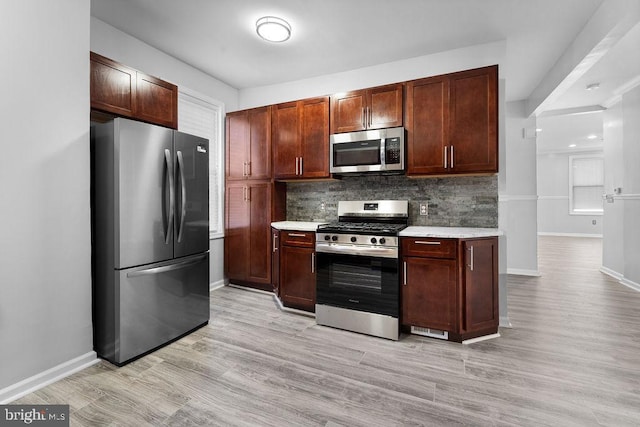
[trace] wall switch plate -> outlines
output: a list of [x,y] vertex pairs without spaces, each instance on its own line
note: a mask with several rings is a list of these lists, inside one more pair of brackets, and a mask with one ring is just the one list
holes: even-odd
[[426,203],[420,203],[420,215],[423,216],[428,216],[428,204]]

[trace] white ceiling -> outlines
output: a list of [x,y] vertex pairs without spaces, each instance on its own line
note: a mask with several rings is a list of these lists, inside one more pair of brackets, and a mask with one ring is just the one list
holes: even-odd
[[[502,73],[505,77],[507,101],[527,98],[600,5],[601,0],[275,0],[91,0],[91,15],[173,56],[238,89],[269,85],[355,69],[495,41],[506,40],[506,60]],[[255,33],[255,21],[263,15],[276,15],[288,20],[292,27],[292,37],[286,44],[273,44],[262,41]],[[573,101],[566,99],[561,105],[565,107]]]
[[[603,0],[219,0],[91,0],[91,15],[190,65],[238,89],[243,89],[288,82],[416,57],[459,48],[505,40],[506,54],[501,74],[505,79],[506,101],[526,100],[602,4]],[[565,114],[572,111],[600,110],[613,104],[625,88],[640,83],[640,24],[637,24],[571,85],[564,89],[558,88],[545,102],[544,111],[538,118],[538,152],[586,150],[602,146],[602,114],[598,112],[587,114]],[[292,27],[291,40],[281,44],[267,43],[258,38],[255,31],[255,20],[266,15],[275,15],[287,19]],[[586,92],[586,85],[599,82],[600,89]],[[594,140],[586,139],[591,133],[599,136]]]

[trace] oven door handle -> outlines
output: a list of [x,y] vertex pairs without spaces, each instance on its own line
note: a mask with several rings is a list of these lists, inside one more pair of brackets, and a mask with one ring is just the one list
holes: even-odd
[[335,254],[343,254],[359,256],[368,256],[382,258],[398,258],[398,249],[394,248],[370,246],[361,246],[355,247],[352,245],[328,244],[316,244],[316,252],[320,253]]

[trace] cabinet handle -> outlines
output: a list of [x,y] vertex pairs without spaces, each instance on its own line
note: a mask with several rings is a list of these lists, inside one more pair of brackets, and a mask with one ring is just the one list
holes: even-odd
[[306,237],[306,234],[298,233],[288,233],[288,236],[293,237]]
[[295,174],[296,176],[300,173],[298,173],[299,167],[299,157],[296,157],[295,160]]
[[250,176],[251,174],[251,162],[249,162],[251,161],[247,162],[247,176]]
[[298,158],[300,159],[299,163],[300,167],[299,166],[300,171],[299,175],[303,176],[303,157]]
[[414,241],[415,244],[430,245],[439,245],[442,243],[439,241]]
[[469,249],[468,249],[470,253],[470,264],[467,266],[471,269],[469,270],[472,271],[474,270],[474,247],[472,246],[471,245]]
[[311,273],[315,273],[315,252],[312,252],[311,255]]
[[372,119],[372,112],[370,107],[368,107],[366,108],[367,114],[367,126],[368,128],[371,127]]
[[247,189],[247,201],[250,202],[251,200],[251,189],[250,187],[246,187]]
[[406,286],[407,284],[407,262],[403,262],[403,285]]
[[448,146],[444,146],[444,169],[447,169],[448,165]]
[[245,186],[243,186],[243,201],[247,201],[247,195],[246,197],[247,187]]
[[278,234],[276,233],[273,234],[272,247],[272,252],[274,252],[274,254],[277,250],[277,245],[276,241],[278,237]]
[[455,146],[451,145],[450,156],[451,154],[451,162],[450,162],[452,170],[454,167],[454,147]]
[[366,108],[363,107],[362,109],[361,116],[361,121],[364,129],[366,129]]

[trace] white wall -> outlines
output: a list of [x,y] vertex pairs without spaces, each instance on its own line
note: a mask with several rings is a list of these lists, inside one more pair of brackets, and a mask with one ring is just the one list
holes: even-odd
[[69,0],[45,1],[23,0],[0,3],[0,50],[3,55],[0,72],[3,88],[0,101],[3,130],[0,164],[0,202],[1,206],[0,239],[0,403],[13,395],[16,383],[76,358],[96,361],[92,348],[89,129],[89,0]]
[[172,57],[94,17],[91,17],[90,40],[90,50],[151,75],[195,91],[224,103],[226,111],[232,111],[237,109],[238,99],[238,90]]
[[506,52],[506,45],[504,41],[468,47],[425,56],[348,71],[275,85],[244,89],[240,90],[238,109],[242,109],[331,94],[346,91],[405,81],[425,77],[496,64],[503,65]]
[[[604,166],[605,174],[604,179],[605,193],[614,195],[614,188],[623,186],[624,170],[620,165],[624,165],[623,154],[623,120],[622,101],[603,112],[603,137],[605,142],[604,149]],[[622,277],[625,268],[624,247],[624,201],[618,197],[612,199],[613,203],[604,203],[603,230],[603,269],[618,277]]]
[[538,192],[538,234],[567,235],[602,236],[603,215],[569,215],[569,156],[584,154],[603,154],[602,150],[597,151],[573,152],[539,153],[537,158]]
[[507,159],[506,166],[506,179],[505,188],[500,195],[501,204],[506,217],[507,245],[509,252],[507,270],[508,274],[539,275],[537,260],[537,194],[536,171],[536,138],[525,137],[524,130],[533,130],[537,127],[535,117],[526,117],[526,101],[506,103],[506,147],[500,154]]
[[625,259],[624,276],[625,280],[640,290],[640,86],[636,86],[636,88],[624,94],[622,99],[623,109],[623,138],[624,178],[622,186],[622,200],[624,200],[624,253]]

